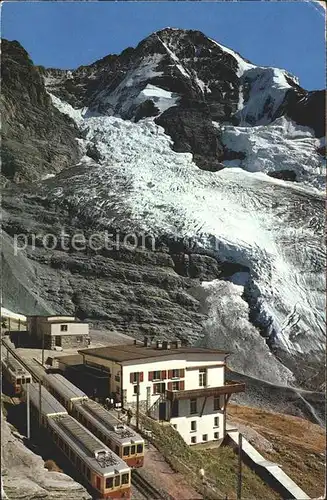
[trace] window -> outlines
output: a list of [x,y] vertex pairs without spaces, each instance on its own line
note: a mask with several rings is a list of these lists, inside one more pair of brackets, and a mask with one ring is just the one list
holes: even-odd
[[118,475],[116,476],[115,477],[114,482],[114,486],[117,487],[121,486],[120,485],[120,476]]
[[219,438],[219,434],[220,433],[216,432],[214,434],[214,439],[218,439]]
[[17,383],[19,386],[21,383],[21,378],[17,378],[16,384]]
[[197,413],[197,399],[191,399],[190,402],[190,413],[193,414]]
[[214,408],[213,408],[215,411],[220,410],[220,397],[218,396],[219,397],[214,397]]
[[208,441],[208,436],[209,435],[205,434],[202,436],[202,440],[204,441]]
[[166,384],[164,383],[155,383],[157,384],[153,384],[153,394],[164,394],[166,389]]
[[172,390],[174,391],[176,390],[177,392],[180,388],[180,383],[179,381],[177,382],[172,382]]
[[161,371],[153,371],[153,380],[160,380],[161,378]]
[[75,463],[76,459],[76,457],[75,453],[71,450],[70,451],[70,461],[71,459],[72,463]]
[[101,478],[97,476],[96,477],[96,489],[100,490],[101,488]]
[[116,393],[119,394],[120,394],[120,387],[118,386],[116,386]]
[[137,447],[137,453],[139,454],[143,452],[143,444],[138,444]]
[[123,456],[128,456],[129,454],[130,449],[129,446],[125,446],[123,449]]
[[194,419],[194,421],[191,421],[191,431],[196,431],[197,429],[197,423]]
[[138,391],[138,385],[134,385],[133,388],[133,394],[136,395],[137,395]]
[[107,478],[106,479],[106,489],[112,488],[113,486],[113,478],[111,477]]
[[[134,384],[136,384],[139,380],[139,382],[143,382],[143,372],[132,372],[134,373],[130,373],[130,382]],[[118,375],[119,377],[119,374]]]
[[191,444],[196,444],[197,441],[196,436],[192,436],[191,439]]
[[172,377],[170,378],[178,378],[179,376],[179,369],[175,369],[173,370],[172,371]]
[[129,474],[127,473],[123,474],[122,475],[122,484],[128,484],[129,482]]
[[60,331],[64,332],[68,331],[68,325],[61,325],[60,327]]
[[219,418],[218,417],[214,417],[214,427],[219,427]]
[[119,451],[120,452],[119,446],[116,445],[115,447],[115,451],[116,455],[120,456],[119,455]]
[[88,480],[91,480],[91,473],[89,468],[87,466],[86,469],[86,476]]
[[132,445],[131,448],[130,454],[133,455],[134,455],[136,450],[136,446],[134,445]]
[[202,387],[206,386],[207,384],[207,372],[206,368],[201,368],[199,371],[199,386]]

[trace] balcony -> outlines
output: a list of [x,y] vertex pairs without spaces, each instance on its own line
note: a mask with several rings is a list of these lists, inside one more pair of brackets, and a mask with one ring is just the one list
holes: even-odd
[[225,394],[231,394],[245,391],[245,384],[234,381],[226,381],[226,383],[224,386],[214,387],[206,387],[189,390],[175,391],[166,390],[166,396],[168,400],[172,401],[176,400],[189,399],[204,397],[217,396]]

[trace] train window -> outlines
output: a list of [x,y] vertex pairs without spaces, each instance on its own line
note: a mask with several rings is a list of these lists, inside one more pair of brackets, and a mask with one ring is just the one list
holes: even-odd
[[137,447],[137,453],[142,453],[143,451],[143,444],[138,444]]
[[89,468],[87,466],[86,469],[86,476],[88,480],[91,480],[91,472]]
[[114,487],[113,486],[113,479],[111,476],[110,478],[106,478],[106,489]]
[[76,459],[76,466],[78,470],[81,470],[81,467],[82,463],[80,458],[78,456]]
[[137,446],[133,445],[132,444],[130,454],[133,455],[135,454],[136,447]]
[[65,443],[64,442],[63,448],[65,453],[68,455],[69,451],[68,445]]
[[76,459],[76,457],[75,453],[71,450],[70,451],[70,458],[73,463],[75,463]]
[[58,443],[60,448],[63,448],[63,440],[59,437],[58,439]]
[[16,382],[17,384],[21,384],[21,379],[19,378],[17,378]]
[[122,484],[128,484],[129,482],[129,474],[127,473],[123,474],[122,475]]
[[129,446],[125,446],[123,449],[123,456],[128,456],[130,451],[130,450]]
[[99,491],[101,488],[101,478],[97,476],[96,477],[96,487]]
[[117,487],[121,486],[120,485],[120,476],[118,475],[116,476],[115,477],[114,482],[114,486]]

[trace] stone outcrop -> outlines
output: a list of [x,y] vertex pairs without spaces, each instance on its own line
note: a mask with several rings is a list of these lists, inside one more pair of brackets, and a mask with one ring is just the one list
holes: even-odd
[[43,77],[35,66],[22,46],[16,41],[10,41],[3,39],[1,46],[2,53],[1,62],[1,81],[2,147],[2,176],[7,179],[16,183],[36,181],[50,174],[54,174],[67,167],[76,163],[80,155],[76,138],[79,134],[75,124],[66,116],[61,114],[52,104],[50,97],[46,91]]

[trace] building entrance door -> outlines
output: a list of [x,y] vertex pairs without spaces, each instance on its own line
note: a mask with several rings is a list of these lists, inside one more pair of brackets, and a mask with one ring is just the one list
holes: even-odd
[[55,346],[60,347],[62,346],[62,340],[61,336],[56,336],[55,339]]

